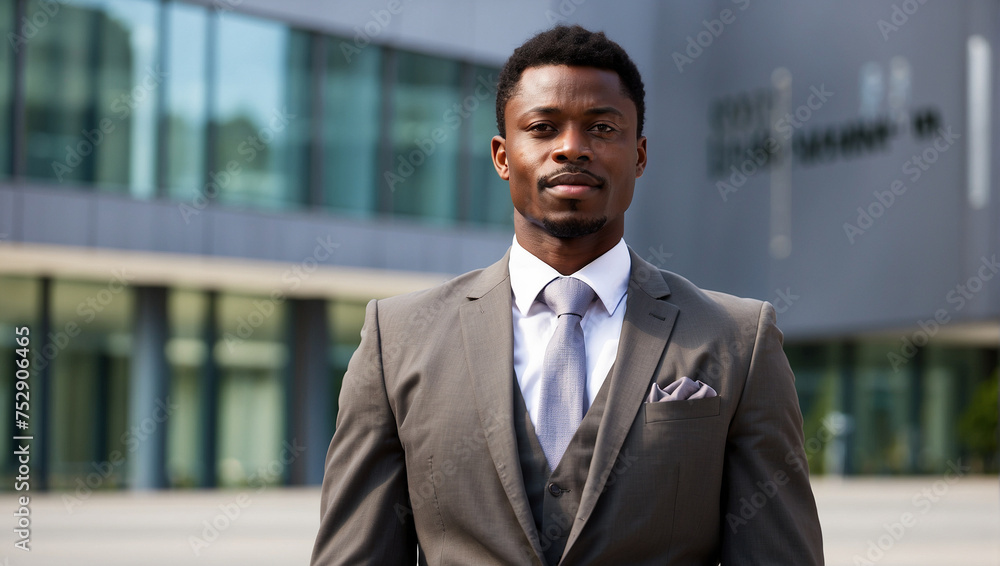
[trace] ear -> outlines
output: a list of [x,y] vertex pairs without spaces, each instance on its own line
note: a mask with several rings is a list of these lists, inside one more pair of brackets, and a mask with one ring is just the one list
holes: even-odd
[[[504,137],[497,135],[492,138],[491,146],[492,158],[494,166],[499,176],[504,180],[509,181],[510,177],[505,145],[506,141]],[[646,154],[643,151],[643,156]]]
[[637,143],[637,151],[636,178],[637,178],[642,176],[647,162],[647,158],[646,143],[647,141],[645,136],[641,136]]

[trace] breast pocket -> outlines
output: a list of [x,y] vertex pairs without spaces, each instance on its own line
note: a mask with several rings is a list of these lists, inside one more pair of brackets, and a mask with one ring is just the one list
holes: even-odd
[[648,402],[643,404],[645,423],[650,423],[719,416],[721,407],[721,396],[699,399],[675,401]]

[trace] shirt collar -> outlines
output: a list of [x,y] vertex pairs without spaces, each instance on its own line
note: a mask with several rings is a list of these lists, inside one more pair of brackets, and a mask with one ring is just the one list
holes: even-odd
[[[595,292],[609,315],[614,314],[628,288],[631,266],[631,260],[625,240],[621,239],[615,246],[576,272],[570,275],[587,283]],[[514,303],[522,315],[526,315],[542,289],[555,278],[562,276],[559,272],[522,247],[514,236],[508,264],[512,291],[514,296]]]

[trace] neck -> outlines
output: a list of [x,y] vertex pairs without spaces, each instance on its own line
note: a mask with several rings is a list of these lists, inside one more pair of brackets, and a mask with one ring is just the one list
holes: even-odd
[[552,236],[539,227],[518,216],[515,219],[515,233],[518,243],[526,250],[565,276],[574,273],[590,263],[614,247],[623,237],[623,227],[607,225],[596,233],[575,238],[559,238]]

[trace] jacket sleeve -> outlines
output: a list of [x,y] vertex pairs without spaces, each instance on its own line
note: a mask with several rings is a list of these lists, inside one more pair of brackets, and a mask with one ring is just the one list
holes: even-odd
[[763,303],[758,317],[755,340],[742,394],[729,429],[723,476],[721,540],[721,561],[722,565],[791,564],[806,566],[824,564],[821,531],[814,498],[811,489],[803,447],[802,420],[792,372],[782,348],[783,336],[775,325],[774,308],[768,303]]
[[403,447],[397,433],[396,420],[389,401],[385,384],[377,301],[373,300],[367,306],[361,344],[352,356],[342,383],[335,431],[327,456],[321,495],[321,518],[311,564],[327,566],[346,564],[398,565],[412,566],[417,560],[417,539],[410,509]]

